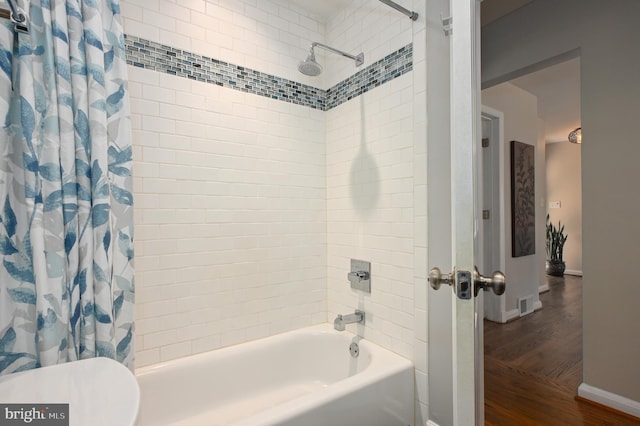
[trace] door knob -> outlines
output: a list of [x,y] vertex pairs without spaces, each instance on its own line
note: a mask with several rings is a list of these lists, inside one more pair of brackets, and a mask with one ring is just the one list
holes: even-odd
[[490,287],[496,295],[500,295],[504,294],[506,286],[505,277],[503,273],[499,271],[495,271],[491,277],[485,277],[481,275],[476,267],[474,267],[474,273],[475,295],[477,295],[481,287],[484,291],[488,291]]
[[430,271],[428,280],[431,286],[434,290],[438,290],[442,284],[453,285],[454,281],[453,277],[454,273],[448,274],[442,274],[439,268],[435,267],[430,270]]
[[472,298],[473,281],[471,272],[460,270],[454,268],[453,272],[449,274],[442,274],[439,268],[435,267],[430,271],[428,280],[433,289],[438,290],[442,284],[446,284],[452,287],[453,292],[458,298],[468,300]]

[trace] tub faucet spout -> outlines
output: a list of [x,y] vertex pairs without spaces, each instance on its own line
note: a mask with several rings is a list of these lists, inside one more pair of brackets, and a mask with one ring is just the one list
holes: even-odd
[[356,323],[364,324],[365,320],[365,313],[359,310],[355,310],[354,314],[342,315],[337,315],[334,321],[334,329],[340,331],[344,331],[347,324]]

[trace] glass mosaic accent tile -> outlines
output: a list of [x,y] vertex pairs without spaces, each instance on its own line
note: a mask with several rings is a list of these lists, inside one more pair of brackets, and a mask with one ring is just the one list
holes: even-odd
[[280,77],[247,68],[129,35],[125,35],[125,41],[127,64],[139,67],[225,87],[275,99],[326,111],[408,72],[412,70],[412,44],[407,45],[388,55],[384,58],[368,66],[330,88],[325,90]]
[[328,110],[383,84],[396,78],[412,70],[412,44],[408,44],[367,67],[332,87],[327,90],[325,102],[325,110]]

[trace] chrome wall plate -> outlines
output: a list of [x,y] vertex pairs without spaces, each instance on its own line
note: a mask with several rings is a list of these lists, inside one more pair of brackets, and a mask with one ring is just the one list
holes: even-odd
[[350,281],[351,287],[353,289],[365,292],[366,293],[371,293],[371,263],[369,262],[355,259],[351,259],[351,267],[350,271],[347,275],[348,280]]

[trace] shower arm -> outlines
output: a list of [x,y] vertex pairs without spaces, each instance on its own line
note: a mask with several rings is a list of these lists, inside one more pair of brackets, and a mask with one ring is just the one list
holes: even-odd
[[416,21],[419,15],[415,12],[409,10],[405,8],[391,0],[378,0],[381,2],[391,7],[409,17],[411,20]]
[[361,66],[364,62],[364,57],[363,52],[356,56],[334,48],[324,44],[317,42],[313,42],[311,45],[311,50],[313,53],[313,50],[316,46],[321,47],[332,52],[354,60],[357,66]]

